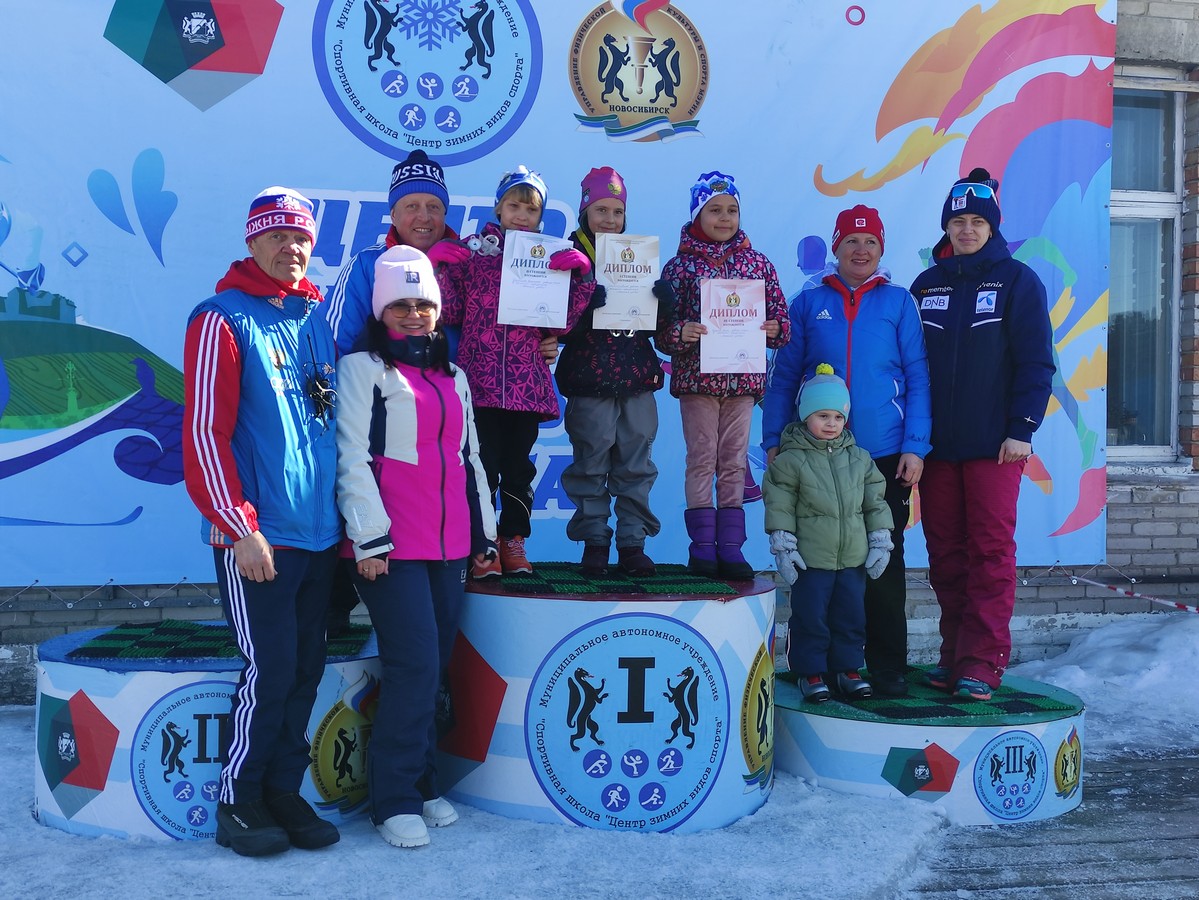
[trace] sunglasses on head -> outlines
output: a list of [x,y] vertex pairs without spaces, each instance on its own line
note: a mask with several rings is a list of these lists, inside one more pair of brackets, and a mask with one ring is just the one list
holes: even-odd
[[956,184],[951,188],[949,196],[952,198],[963,198],[970,194],[981,200],[995,199],[995,190],[986,184],[968,182],[966,183]]
[[402,317],[407,317],[413,314],[413,312],[422,317],[427,317],[431,316],[436,312],[438,305],[431,301],[424,300],[413,304],[400,301],[389,304],[386,309],[392,310]]

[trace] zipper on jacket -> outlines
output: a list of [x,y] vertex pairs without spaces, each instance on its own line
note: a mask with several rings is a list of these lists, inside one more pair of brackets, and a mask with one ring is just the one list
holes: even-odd
[[[848,319],[846,332],[847,336],[845,382],[847,390],[851,382],[852,368],[852,356],[853,328],[856,321],[856,313]],[[849,305],[852,309],[856,307],[856,289],[850,289],[849,296]]]
[[840,486],[833,463],[834,450],[830,442],[826,447],[826,458],[829,464],[830,480],[833,486],[837,502],[838,515],[841,523],[839,528],[840,534],[837,551],[837,570],[843,568],[842,549],[845,543],[845,528],[844,517],[840,515],[843,507]]
[[441,510],[440,526],[438,530],[441,553],[441,560],[447,560],[445,535],[447,520],[446,485],[447,467],[443,442],[446,424],[447,412],[445,398],[438,386],[430,378],[428,369],[421,369],[422,377],[433,390],[439,401],[441,412],[437,436],[437,452],[440,465],[439,493]]

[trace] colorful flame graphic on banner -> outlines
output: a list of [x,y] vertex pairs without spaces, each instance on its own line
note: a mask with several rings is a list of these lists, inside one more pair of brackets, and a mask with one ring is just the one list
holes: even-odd
[[[1048,288],[1058,367],[1047,416],[1066,415],[1079,442],[1076,454],[1032,458],[1025,474],[1047,497],[1055,492],[1054,467],[1070,466],[1070,473],[1057,472],[1057,482],[1078,480],[1074,508],[1045,530],[1056,536],[1078,531],[1100,518],[1107,499],[1102,437],[1083,414],[1103,405],[1107,360],[1104,331],[1107,321],[1107,201],[1110,191],[1111,80],[1116,27],[1097,13],[1101,3],[1072,0],[1000,0],[987,10],[974,6],[951,26],[928,38],[903,66],[887,92],[876,117],[874,138],[877,143],[905,127],[911,129],[892,158],[872,174],[863,169],[836,180],[827,179],[825,166],[816,166],[813,178],[817,190],[829,197],[876,190],[921,166],[949,145],[962,140],[961,174],[982,163],[1002,183],[1002,196],[1019,199],[1005,204],[1002,231],[1017,258],[1035,268]],[[997,84],[1025,78],[1012,99],[986,105]],[[1081,71],[1066,59],[1092,58]],[[1089,418],[1100,423],[1104,415],[1091,412]]]
[[647,18],[651,13],[669,6],[669,0],[623,0],[621,7],[622,12],[648,32],[651,32],[646,23]]

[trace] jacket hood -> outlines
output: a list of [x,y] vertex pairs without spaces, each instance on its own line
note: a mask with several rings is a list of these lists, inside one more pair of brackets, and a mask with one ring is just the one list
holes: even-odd
[[[838,262],[834,260],[826,266],[824,270],[818,276],[820,282],[827,283],[830,278],[835,278],[840,279],[844,284],[844,279],[841,279]],[[879,266],[872,275],[867,278],[865,283],[872,281],[880,283],[892,283],[892,276],[890,270],[883,266]]]
[[238,290],[252,296],[282,299],[288,296],[296,296],[313,303],[319,303],[323,299],[318,288],[305,277],[294,287],[271,277],[250,256],[232,264],[226,274],[218,282],[215,289],[217,293],[227,290]]
[[856,442],[850,430],[846,428],[835,440],[827,441],[818,439],[809,432],[803,422],[797,421],[787,425],[781,433],[779,448],[781,453],[790,450],[807,450],[817,452],[822,452],[856,446]]
[[678,251],[680,255],[692,255],[711,260],[720,260],[726,258],[735,252],[751,249],[751,245],[747,235],[743,229],[739,229],[730,240],[716,243],[705,242],[694,236],[691,231],[691,224],[689,223],[681,227]]
[[962,256],[954,255],[948,235],[944,234],[934,247],[932,253],[933,262],[952,272],[977,272],[985,270],[1000,261],[1012,257],[1007,242],[1000,231],[996,230],[988,241],[976,253]]

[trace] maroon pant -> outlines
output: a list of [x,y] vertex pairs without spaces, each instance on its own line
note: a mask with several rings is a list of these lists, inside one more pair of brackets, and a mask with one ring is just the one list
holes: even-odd
[[1014,607],[1016,578],[1015,545],[1016,507],[1025,462],[1001,464],[992,459],[957,462],[927,460],[919,485],[921,516],[928,551],[931,583],[941,609],[940,632],[942,639],[939,665],[948,669],[954,680],[964,677],[978,679],[997,689],[1009,660],[1011,647],[1010,622]]

